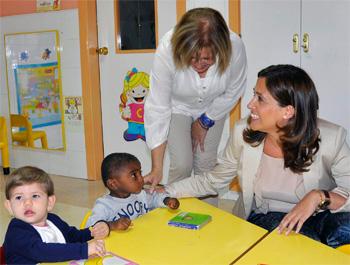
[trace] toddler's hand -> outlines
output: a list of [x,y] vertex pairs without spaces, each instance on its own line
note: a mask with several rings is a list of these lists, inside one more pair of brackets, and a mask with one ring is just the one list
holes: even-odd
[[116,221],[110,222],[109,223],[111,230],[126,230],[128,227],[133,225],[133,224],[130,219],[129,219],[125,217],[122,217]]
[[133,224],[130,219],[129,219],[125,217],[122,217],[116,221],[116,229],[114,230],[126,230],[128,227],[133,225]]
[[169,197],[165,199],[164,202],[166,205],[172,209],[178,209],[180,204],[177,198],[169,198]]
[[104,222],[98,222],[92,227],[90,227],[91,235],[93,237],[97,239],[100,239],[105,237],[108,236],[109,232],[109,226]]
[[88,243],[88,256],[95,254],[96,254],[101,257],[104,257],[106,252],[105,247],[104,241],[102,240],[94,240]]

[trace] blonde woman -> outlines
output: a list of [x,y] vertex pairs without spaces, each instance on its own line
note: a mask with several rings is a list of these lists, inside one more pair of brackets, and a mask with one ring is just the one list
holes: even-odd
[[[150,191],[153,192],[154,188],[162,179],[163,163],[164,152],[167,144],[170,152],[170,169],[168,181],[170,183],[189,177],[193,170],[196,175],[210,170],[214,167],[217,154],[217,150],[224,124],[225,115],[234,107],[245,90],[247,66],[245,48],[239,36],[228,29],[227,25],[220,13],[212,8],[194,8],[185,14],[175,28],[166,33],[162,39],[157,49],[150,78],[150,92],[145,105],[145,126],[148,146],[151,150],[152,162],[152,170],[145,178],[145,183],[151,183]],[[206,200],[213,205],[217,205],[217,198]]]

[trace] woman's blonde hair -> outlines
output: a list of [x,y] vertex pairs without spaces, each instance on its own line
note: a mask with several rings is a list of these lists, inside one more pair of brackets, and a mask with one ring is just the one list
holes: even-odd
[[186,66],[187,67],[191,66],[191,61],[193,54],[196,54],[196,60],[199,60],[203,48],[207,48],[212,52],[214,61],[218,55],[218,68],[221,75],[229,65],[232,52],[232,47],[230,39],[230,33],[226,23],[221,14],[216,10],[209,8],[195,8],[185,13],[175,28],[171,39],[172,49],[175,67],[181,69]]

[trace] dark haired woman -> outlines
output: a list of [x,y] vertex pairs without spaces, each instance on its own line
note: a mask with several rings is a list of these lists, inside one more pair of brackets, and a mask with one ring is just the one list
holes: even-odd
[[346,140],[346,132],[344,128],[321,119],[317,119],[318,97],[314,83],[304,70],[290,65],[278,65],[269,67],[259,72],[257,83],[254,89],[254,97],[247,107],[251,110],[251,116],[236,123],[225,148],[219,155],[216,166],[202,177],[196,176],[165,186],[166,191],[177,197],[201,196],[209,194],[215,194],[230,183],[234,177],[238,177],[242,192],[233,209],[233,214],[271,231],[278,227],[278,232],[288,235],[292,229],[332,247],[350,243],[350,150]]
[[[170,156],[170,168],[168,184],[191,176],[192,169],[195,174],[201,174],[212,169],[215,164],[218,148],[224,124],[225,116],[235,105],[245,90],[247,66],[245,50],[242,41],[238,35],[229,30],[223,18],[219,12],[210,8],[195,8],[187,12],[176,26],[163,37],[157,49],[150,78],[150,93],[146,100],[144,118],[147,144],[151,150],[152,162],[152,170],[145,178],[145,183],[151,183],[150,192],[161,181],[163,172],[163,162],[166,145],[168,145]],[[217,206],[217,199],[208,202]]]

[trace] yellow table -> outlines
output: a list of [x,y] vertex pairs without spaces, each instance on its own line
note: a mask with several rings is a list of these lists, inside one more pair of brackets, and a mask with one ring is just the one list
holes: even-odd
[[[169,208],[158,208],[134,220],[133,225],[125,231],[112,231],[109,237],[105,238],[106,250],[139,264],[143,265],[154,264],[169,265],[182,264],[186,265],[199,264],[203,264],[207,265],[212,264],[229,264],[243,254],[259,240],[267,234],[267,230],[261,228],[234,216],[233,215],[194,198],[188,198],[184,199],[180,199],[180,207],[176,211]],[[194,230],[169,226],[167,225],[167,221],[182,211],[208,214],[212,215],[212,220],[199,230]],[[69,264],[67,262],[59,264]]]
[[305,264],[309,265],[314,264],[327,264],[331,265],[350,264],[350,256],[300,234],[296,234],[292,231],[287,237],[283,234],[277,234],[277,230],[274,230],[235,263],[240,265],[245,264],[266,264],[270,265],[279,264]]
[[[168,208],[158,208],[132,221],[135,224],[126,231],[114,231],[105,241],[106,249],[137,263],[142,265],[153,264],[184,264],[188,265],[193,264],[229,264],[241,255],[268,232],[261,228],[251,224],[226,212],[194,198],[188,198],[184,199],[180,199],[180,207],[176,210],[172,210]],[[212,215],[212,220],[199,230],[193,230],[182,228],[168,226],[167,221],[182,211],[201,213]]]

